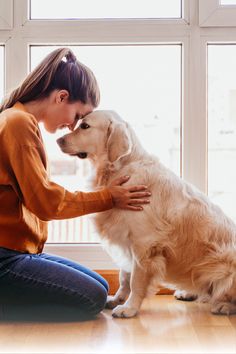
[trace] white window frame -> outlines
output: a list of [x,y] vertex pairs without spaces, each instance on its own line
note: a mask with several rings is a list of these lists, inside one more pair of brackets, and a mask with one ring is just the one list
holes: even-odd
[[236,26],[236,5],[222,5],[220,4],[220,0],[199,0],[199,25],[202,27],[217,27],[215,26],[229,27]]
[[3,30],[12,29],[13,25],[13,0],[0,0],[0,30]]
[[[199,23],[198,9],[202,4],[202,0],[184,0],[184,19],[170,20],[143,20],[139,19],[123,20],[118,19],[112,20],[85,20],[59,21],[37,20],[29,21],[27,11],[27,0],[14,0],[14,24],[12,29],[0,31],[0,42],[5,45],[6,67],[6,90],[11,91],[25,76],[28,72],[29,46],[40,44],[44,45],[53,44],[77,45],[132,44],[160,44],[165,43],[182,44],[183,50],[182,62],[183,76],[182,86],[183,90],[182,105],[182,174],[184,178],[204,192],[207,192],[207,51],[207,43],[224,42],[236,43],[236,28],[202,27]],[[46,251],[72,258],[94,269],[111,269],[115,268],[114,264],[99,244],[86,245],[82,244],[70,245],[49,245],[44,246]],[[209,3],[213,0],[203,0]]]

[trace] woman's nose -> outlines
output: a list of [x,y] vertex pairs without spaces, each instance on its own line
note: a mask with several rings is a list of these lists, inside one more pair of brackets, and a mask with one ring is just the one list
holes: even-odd
[[77,119],[76,121],[69,125],[68,126],[69,130],[72,131],[73,131],[77,123]]

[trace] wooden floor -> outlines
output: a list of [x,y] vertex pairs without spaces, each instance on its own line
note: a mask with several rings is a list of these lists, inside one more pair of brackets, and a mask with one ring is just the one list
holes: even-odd
[[52,318],[30,318],[25,310],[21,318],[13,309],[11,314],[6,309],[0,313],[0,353],[129,353],[230,353],[236,353],[236,316],[229,317],[212,315],[209,311],[209,305],[192,302],[181,302],[176,300],[170,295],[159,295],[144,301],[140,314],[134,319],[115,319],[111,317],[111,312],[107,309],[94,320],[79,321],[72,318]]

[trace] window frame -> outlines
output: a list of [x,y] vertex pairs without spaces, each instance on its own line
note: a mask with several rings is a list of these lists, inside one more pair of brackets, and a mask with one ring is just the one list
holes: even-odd
[[220,4],[220,0],[199,0],[199,25],[202,27],[229,27],[236,26],[236,5],[222,5]]
[[13,27],[13,0],[0,0],[0,30],[5,30],[12,29]]
[[[54,44],[77,45],[132,44],[182,44],[183,51],[182,56],[182,170],[183,178],[196,186],[205,193],[207,192],[207,68],[207,42],[230,42],[236,43],[236,27],[206,27],[199,24],[198,9],[202,4],[202,0],[184,0],[183,5],[183,19],[163,20],[134,20],[74,20],[70,21],[46,20],[28,20],[28,0],[16,0],[14,4],[14,27],[5,31],[0,31],[0,42],[5,45],[6,69],[6,92],[10,91],[24,78],[28,71],[29,53],[29,46],[39,44],[43,45]],[[59,253],[68,258],[72,253],[75,260],[81,261],[83,254],[86,254],[85,260],[87,265],[95,269],[114,269],[114,264],[107,256],[99,244],[53,245],[48,243],[45,247],[46,252]]]

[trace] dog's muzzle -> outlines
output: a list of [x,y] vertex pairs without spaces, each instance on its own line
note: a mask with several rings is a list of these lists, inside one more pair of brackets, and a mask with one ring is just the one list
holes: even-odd
[[64,137],[61,137],[56,140],[56,141],[59,146],[62,147],[65,145],[65,141]]

